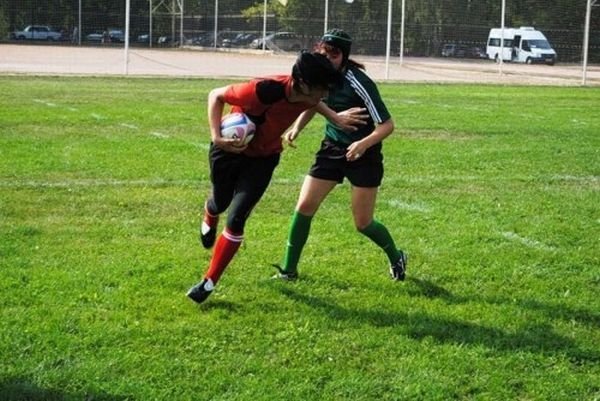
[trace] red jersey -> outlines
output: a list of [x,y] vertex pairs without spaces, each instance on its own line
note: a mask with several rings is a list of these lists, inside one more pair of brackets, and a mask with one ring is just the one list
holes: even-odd
[[267,156],[283,151],[281,135],[290,127],[300,114],[315,105],[304,102],[291,103],[287,100],[292,90],[292,77],[288,75],[275,76],[256,79],[243,83],[230,85],[226,91],[224,97],[225,102],[232,105],[231,112],[244,112],[256,125],[256,132],[254,138],[243,153],[248,156],[254,157]]

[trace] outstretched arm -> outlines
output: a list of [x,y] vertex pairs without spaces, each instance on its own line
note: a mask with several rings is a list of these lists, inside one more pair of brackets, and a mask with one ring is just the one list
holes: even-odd
[[349,133],[357,130],[361,125],[365,125],[369,117],[366,109],[361,107],[354,107],[337,113],[326,105],[324,102],[320,102],[316,107],[317,112],[318,112],[334,124],[344,131]]
[[296,120],[293,125],[289,130],[284,133],[283,138],[284,142],[288,144],[291,147],[296,148],[294,142],[302,130],[310,121],[316,113],[316,110],[313,106],[313,108],[305,110]]

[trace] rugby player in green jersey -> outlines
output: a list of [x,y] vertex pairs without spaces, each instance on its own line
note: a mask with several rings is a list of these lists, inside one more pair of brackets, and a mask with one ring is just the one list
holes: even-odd
[[347,178],[351,184],[351,203],[354,222],[357,230],[378,245],[386,254],[390,263],[389,271],[392,279],[404,281],[407,261],[406,254],[397,248],[394,241],[386,227],[374,218],[374,213],[377,193],[383,177],[383,168],[382,141],[393,132],[394,124],[374,82],[365,74],[363,65],[349,58],[352,40],[347,33],[339,29],[333,29],[324,34],[315,50],[327,56],[331,62],[344,76],[343,83],[331,89],[325,101],[316,108],[305,111],[283,138],[291,144],[316,112],[327,115],[325,104],[334,111],[338,112],[360,108],[367,114],[366,123],[351,131],[345,131],[331,121],[327,121],[324,138],[313,165],[305,178],[290,225],[283,266],[274,265],[279,271],[277,277],[288,280],[298,278],[298,265],[302,250],[308,238],[312,219],[323,201],[335,186]]

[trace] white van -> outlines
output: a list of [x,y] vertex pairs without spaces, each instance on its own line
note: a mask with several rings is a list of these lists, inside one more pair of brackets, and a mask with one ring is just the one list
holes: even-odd
[[557,55],[554,49],[553,50],[545,36],[539,31],[532,27],[521,27],[519,28],[504,28],[504,48],[501,53],[500,49],[502,33],[502,28],[495,28],[491,29],[488,38],[486,52],[488,58],[498,61],[502,53],[502,61],[510,61],[530,64],[535,63],[545,63],[553,66],[557,59]]

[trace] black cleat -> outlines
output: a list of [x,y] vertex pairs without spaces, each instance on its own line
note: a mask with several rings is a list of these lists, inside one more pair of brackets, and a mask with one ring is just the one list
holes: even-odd
[[208,298],[214,289],[214,285],[211,279],[203,279],[202,281],[189,289],[186,295],[195,302],[200,304]]
[[407,264],[407,256],[403,252],[399,250],[400,256],[396,262],[390,266],[390,275],[393,280],[400,281],[404,281],[405,277],[406,270]]
[[215,242],[216,238],[217,227],[211,227],[203,220],[200,227],[200,240],[204,248],[208,249],[212,248]]
[[292,272],[287,272],[283,270],[280,266],[276,264],[272,264],[273,267],[277,269],[278,272],[272,278],[276,279],[280,279],[286,281],[293,281],[297,279],[298,278],[298,274],[296,271]]

